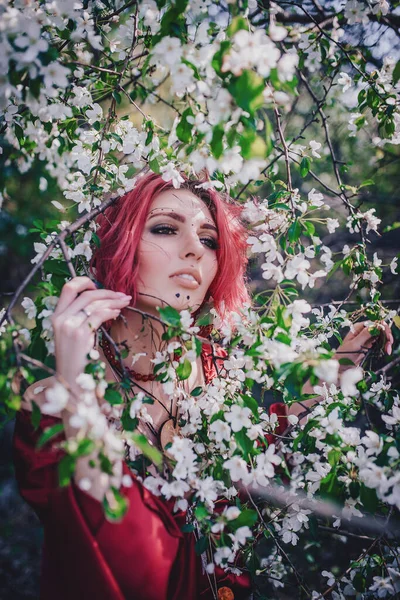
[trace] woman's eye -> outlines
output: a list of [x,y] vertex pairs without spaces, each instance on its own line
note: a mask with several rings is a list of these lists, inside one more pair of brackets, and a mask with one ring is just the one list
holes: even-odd
[[[177,235],[177,229],[170,225],[164,224],[162,225],[158,225],[151,229],[151,233],[155,234],[164,235]],[[216,250],[218,247],[218,242],[215,238],[206,236],[208,237],[200,237],[201,243],[212,250]]]
[[161,225],[156,227],[151,230],[151,233],[160,234],[172,235],[172,234],[176,233],[176,229],[174,227],[166,225]]
[[203,237],[199,239],[201,239],[202,243],[211,249],[215,250],[218,248],[218,244],[217,240],[211,237]]

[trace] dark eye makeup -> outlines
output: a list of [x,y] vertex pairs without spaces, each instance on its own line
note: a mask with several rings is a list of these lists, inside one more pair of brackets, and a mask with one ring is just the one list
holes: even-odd
[[[150,233],[158,235],[174,235],[177,233],[177,229],[170,225],[164,224],[160,224],[150,229]],[[218,247],[218,241],[214,238],[210,236],[201,236],[200,239],[204,245],[213,250],[216,250]]]

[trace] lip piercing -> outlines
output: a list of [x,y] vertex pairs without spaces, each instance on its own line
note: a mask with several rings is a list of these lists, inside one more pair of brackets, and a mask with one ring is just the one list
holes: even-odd
[[180,293],[177,293],[175,294],[178,299],[180,297]]
[[190,298],[190,296],[187,296],[186,299],[189,300]]

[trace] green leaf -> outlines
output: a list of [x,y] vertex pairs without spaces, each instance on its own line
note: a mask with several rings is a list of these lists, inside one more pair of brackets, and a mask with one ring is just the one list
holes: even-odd
[[47,443],[54,437],[61,433],[63,430],[64,432],[64,427],[63,423],[58,423],[46,429],[42,434],[39,439],[37,443],[37,448],[41,448]]
[[354,587],[356,591],[361,592],[359,593],[365,592],[366,588],[366,580],[362,573],[363,572],[356,572],[352,580],[352,584]]
[[149,166],[151,170],[152,171],[157,174],[160,174],[160,166],[158,161],[156,158],[152,158],[154,159],[149,160]]
[[199,387],[194,388],[191,393],[191,396],[196,397],[200,396],[202,394],[203,390],[203,388],[199,386]]
[[121,423],[125,431],[134,431],[137,427],[138,423],[138,419],[136,418],[131,418],[129,412],[129,408],[125,408],[122,415],[121,419]]
[[18,123],[14,123],[14,130],[17,138],[20,143],[21,147],[23,145],[24,139],[24,132],[22,128]]
[[188,379],[192,371],[192,365],[190,361],[186,359],[185,359],[183,363],[180,363],[176,369],[177,377],[178,375],[179,380],[184,380]]
[[247,129],[241,136],[239,142],[242,152],[242,156],[246,159],[250,159],[254,157],[260,157],[264,158],[267,153],[267,146],[264,140],[253,131]]
[[180,314],[177,310],[170,306],[165,307],[156,307],[163,321],[168,325],[175,327],[179,327],[181,323],[181,319]]
[[95,445],[94,441],[87,438],[80,441],[77,449],[73,454],[73,455],[76,459],[76,457],[85,456],[91,454],[94,450],[95,449]]
[[208,547],[208,538],[204,536],[199,538],[196,542],[195,547],[195,551],[197,555],[200,555],[204,553]]
[[360,485],[358,482],[352,481],[349,485],[349,490],[350,494],[353,499],[357,499],[359,495],[360,491]]
[[241,396],[246,407],[248,407],[257,418],[258,418],[258,405],[257,401],[253,396],[249,396],[245,394],[241,395]]
[[308,173],[311,167],[311,162],[309,158],[304,156],[300,164],[300,176],[304,178]]
[[134,433],[131,437],[134,442],[137,446],[148,459],[159,468],[162,464],[163,460],[162,454],[156,447],[152,446],[144,435],[138,433]]
[[333,467],[338,463],[342,454],[340,450],[332,449],[328,454],[328,460],[329,464]]
[[272,125],[267,115],[264,115],[265,132],[266,150],[266,158],[272,152],[274,145],[274,134]]
[[344,260],[340,260],[335,263],[329,272],[326,279],[329,280],[339,267],[343,264]]
[[185,58],[183,57],[181,57],[181,62],[183,63],[193,70],[195,79],[199,81],[201,80],[201,76],[198,69],[195,64],[194,64]]
[[181,531],[184,533],[190,533],[194,531],[194,525],[191,523],[186,523],[181,527]]
[[213,68],[219,76],[223,79],[228,77],[230,73],[222,72],[221,69],[223,62],[224,55],[230,51],[231,43],[228,39],[220,43],[220,48],[213,56],[211,64]]
[[281,203],[280,204],[279,202],[272,205],[271,204],[271,209],[277,209],[289,211],[291,210],[289,206],[287,204]]
[[254,449],[254,441],[250,440],[247,435],[246,431],[243,427],[242,430],[238,432],[234,433],[235,440],[239,448],[242,452],[246,458],[253,453]]
[[113,496],[112,500],[110,499],[110,495],[106,494],[103,499],[103,506],[105,514],[110,521],[121,521],[123,517],[126,513],[128,509],[129,504],[127,498],[123,496],[121,492],[115,488],[111,488],[110,492]]
[[350,365],[354,366],[355,363],[350,359],[345,357],[343,357],[338,360],[338,361],[340,365]]
[[[173,3],[168,3],[169,7],[167,11],[163,13],[160,30],[158,34],[151,36],[151,44],[153,48],[162,38],[169,35],[181,38],[186,34],[186,24],[183,13],[184,13],[189,0],[177,0]],[[166,2],[158,0],[157,4],[160,5],[165,6]]]
[[236,530],[240,527],[245,526],[252,527],[257,522],[258,516],[256,511],[251,509],[245,509],[240,514],[237,519],[233,520],[229,523],[232,528]]
[[202,349],[202,343],[196,336],[194,339],[194,345],[196,353],[197,358],[198,357],[201,355]]
[[244,30],[248,31],[248,23],[246,19],[244,17],[240,16],[235,16],[237,17],[234,17],[227,30],[227,37],[231,37],[240,30]]
[[315,228],[314,224],[310,221],[305,221],[302,223],[303,227],[304,234],[310,237],[314,235],[315,233]]
[[393,71],[393,85],[396,85],[400,78],[400,61],[398,61]]
[[51,273],[55,275],[60,275],[64,277],[70,277],[69,270],[65,262],[54,260],[47,260],[43,266],[44,270],[48,273]]
[[94,244],[95,244],[97,248],[100,248],[101,243],[100,240],[99,236],[95,233],[93,231],[92,236],[92,240]]
[[116,90],[115,89],[112,93],[112,95],[114,99],[117,103],[117,104],[121,104],[122,100],[122,97],[120,93]]
[[224,134],[224,129],[222,125],[218,125],[213,128],[213,134],[210,145],[213,154],[216,158],[220,158],[223,152],[223,144],[222,142]]
[[253,71],[245,70],[239,77],[234,78],[228,86],[228,89],[236,101],[239,107],[248,112],[253,116],[257,109],[261,108],[263,106],[264,102],[263,92],[265,87],[264,79]]
[[293,243],[294,242],[298,241],[301,235],[302,231],[302,229],[300,221],[297,218],[290,226],[288,231],[288,235],[289,241]]
[[[274,192],[268,196],[268,200],[270,204],[274,202],[281,199],[287,198],[291,195],[290,194],[287,190],[281,190]],[[276,204],[273,205],[276,206]]]
[[114,389],[110,387],[108,387],[105,392],[104,396],[105,400],[111,404],[112,405],[119,405],[123,403],[124,402],[124,398],[122,397],[121,393]]
[[189,143],[192,138],[192,132],[193,124],[188,122],[187,117],[192,117],[195,115],[190,107],[183,112],[182,117],[177,126],[176,131],[177,136],[179,140],[185,143]]
[[395,125],[393,120],[391,119],[387,119],[385,123],[385,130],[388,135],[391,136],[394,134],[395,130]]
[[362,189],[361,188],[373,185],[375,185],[375,183],[372,179],[368,179],[364,181],[358,186],[358,189]]
[[222,411],[219,411],[212,416],[210,420],[210,425],[217,420],[221,420],[224,421],[224,411],[220,410]]
[[360,486],[360,498],[361,502],[365,508],[368,512],[373,513],[377,510],[378,504],[378,499],[375,490],[367,487],[362,483]]
[[205,506],[204,505],[200,505],[195,508],[195,515],[196,519],[200,521],[205,519],[209,517],[209,514]]
[[21,396],[16,394],[11,394],[13,395],[8,396],[5,401],[7,406],[12,410],[17,411],[20,409],[21,405]]
[[41,412],[38,404],[34,401],[31,402],[32,405],[31,422],[34,429],[36,431],[39,426],[41,418]]
[[58,473],[59,485],[62,487],[69,485],[75,470],[76,462],[76,458],[70,455],[65,455],[60,461],[58,465]]

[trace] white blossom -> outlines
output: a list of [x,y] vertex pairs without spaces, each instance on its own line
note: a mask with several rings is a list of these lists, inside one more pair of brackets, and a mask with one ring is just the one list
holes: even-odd
[[86,116],[88,120],[88,122],[91,126],[94,122],[101,120],[103,116],[103,112],[102,108],[98,103],[94,103],[91,108],[86,111]]
[[339,227],[339,223],[338,219],[327,218],[327,226],[329,233],[334,233],[337,228]]
[[172,181],[173,186],[176,190],[180,187],[180,184],[184,182],[184,180],[177,169],[173,163],[169,163],[160,169],[162,174],[162,179],[167,182]]
[[352,78],[346,73],[344,72],[340,72],[340,76],[338,80],[337,81],[338,84],[343,86],[342,92],[345,93],[353,84]]
[[321,156],[318,152],[319,149],[321,148],[322,144],[314,140],[311,140],[309,143],[312,155],[317,158],[321,158]]
[[230,476],[233,482],[241,480],[245,483],[249,479],[249,475],[246,463],[243,459],[238,456],[234,456],[223,463],[225,469],[229,470]]
[[46,401],[42,404],[42,413],[48,414],[55,415],[64,410],[68,403],[69,397],[69,393],[63,385],[57,381],[56,381],[51,388],[47,388],[45,391],[45,397]]
[[396,275],[397,273],[398,263],[397,265],[398,258],[396,257],[394,257],[391,262],[390,265],[390,270],[392,274]]
[[37,309],[35,304],[32,299],[28,297],[24,297],[23,301],[21,302],[21,306],[23,307],[28,318],[29,319],[35,319],[37,314]]
[[247,428],[251,427],[251,422],[250,418],[251,414],[251,410],[247,407],[241,407],[234,403],[229,412],[225,413],[225,418],[230,424],[233,432],[237,432],[242,430],[242,428]]
[[279,465],[282,461],[280,457],[275,454],[275,444],[270,444],[267,449],[267,450],[260,454],[256,458],[256,467],[254,471],[254,476],[255,480],[259,485],[263,486],[267,486],[269,483],[269,479],[273,477],[275,473],[274,465]]
[[228,423],[220,419],[216,419],[210,426],[210,431],[214,440],[220,443],[224,440],[228,442],[231,438],[231,429]]
[[357,367],[344,371],[340,376],[340,386],[344,395],[347,396],[354,396],[359,394],[356,385],[359,381],[361,381],[364,375],[361,367]]
[[252,537],[252,533],[251,529],[247,526],[242,526],[235,530],[234,534],[230,534],[230,536],[234,543],[235,544],[245,545],[248,538]]

